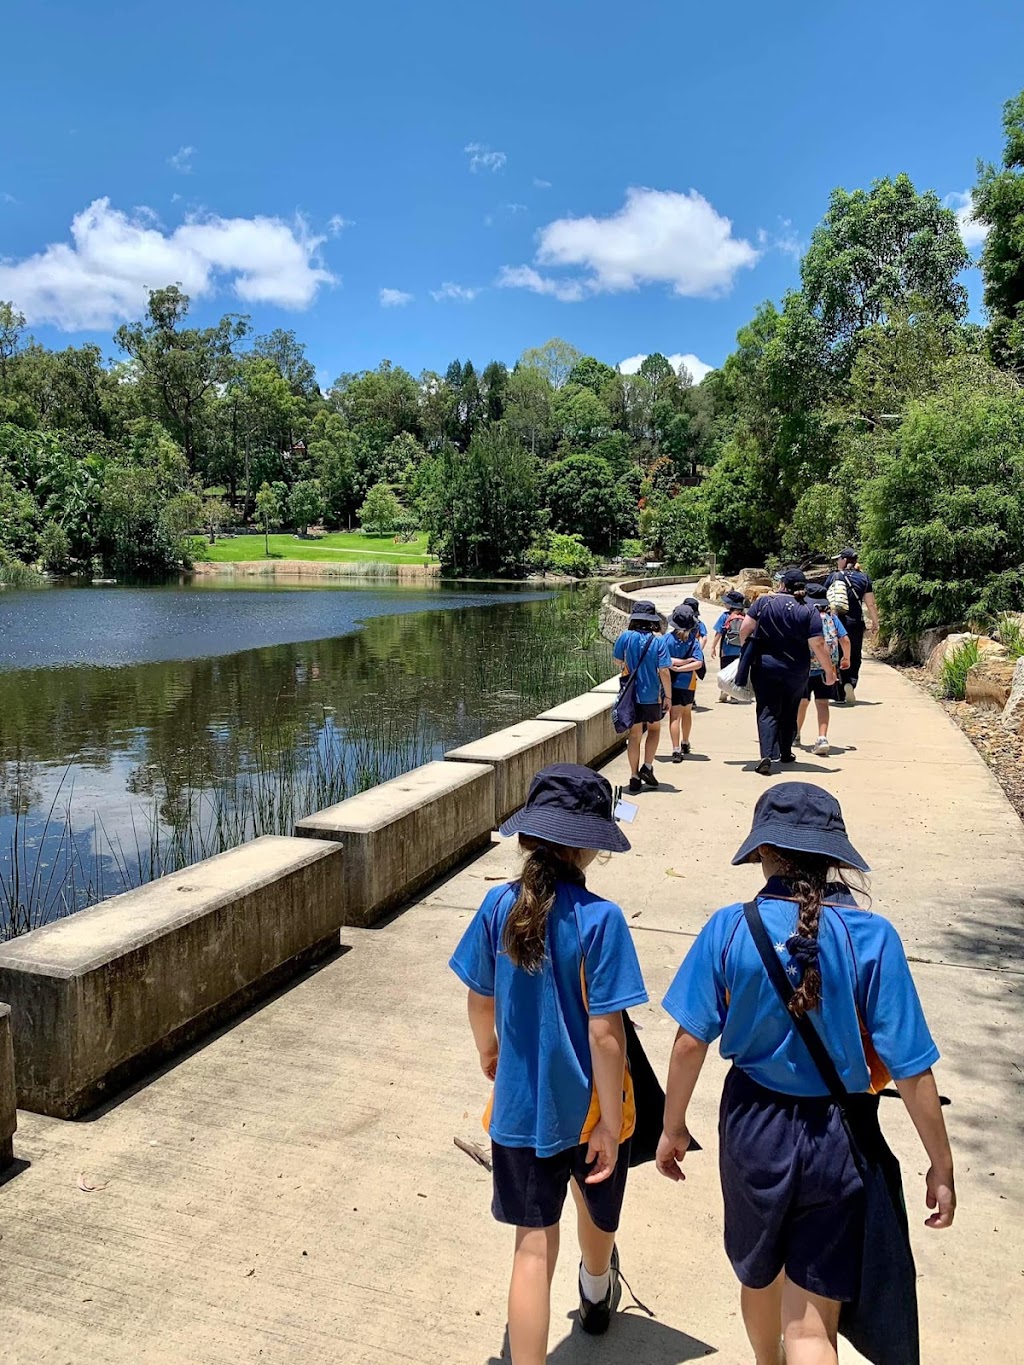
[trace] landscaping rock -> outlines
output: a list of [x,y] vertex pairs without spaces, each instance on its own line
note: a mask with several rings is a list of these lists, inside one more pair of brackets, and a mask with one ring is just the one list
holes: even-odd
[[744,568],[734,577],[734,585],[747,596],[751,596],[751,590],[755,588],[770,589],[772,585],[771,575],[764,569],[750,568]]
[[719,602],[723,594],[734,586],[731,580],[718,576],[713,577],[706,575],[697,584],[695,594],[699,599],[714,602]]
[[916,662],[922,665],[926,665],[935,647],[956,628],[952,626],[928,628],[912,642],[911,652]]
[[960,645],[975,639],[978,645],[979,659],[992,656],[1005,657],[1007,652],[1004,646],[986,636],[976,636],[969,633],[950,633],[935,646],[928,657],[926,667],[929,673],[937,680],[941,680],[944,663]]
[[1009,697],[1002,711],[1001,726],[1015,735],[1024,735],[1024,657],[1015,662]]
[[1010,695],[1015,668],[1015,662],[1009,658],[997,655],[987,655],[968,670],[966,682],[965,699],[969,704],[996,709],[1002,711]]

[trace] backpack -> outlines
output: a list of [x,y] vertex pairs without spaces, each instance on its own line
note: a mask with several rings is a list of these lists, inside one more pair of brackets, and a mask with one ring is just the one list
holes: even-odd
[[728,615],[724,626],[723,643],[731,650],[740,651],[742,647],[740,636],[740,630],[745,613],[739,610],[731,610]]
[[827,587],[827,599],[831,608],[841,616],[845,615],[850,609],[848,582],[844,577],[838,577]]
[[[822,612],[821,617],[824,640],[834,667],[838,670],[841,657],[841,650],[840,639],[835,620],[829,612]],[[815,659],[813,671],[824,671]]]

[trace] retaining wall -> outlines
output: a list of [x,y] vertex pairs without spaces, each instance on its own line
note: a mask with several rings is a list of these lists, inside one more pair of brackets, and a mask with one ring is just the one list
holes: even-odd
[[525,803],[532,778],[539,769],[551,764],[576,762],[578,749],[576,725],[572,722],[537,719],[511,726],[448,752],[444,757],[450,761],[489,764],[494,770],[494,816],[496,826]]
[[677,584],[683,589],[691,587],[700,581],[698,576],[683,578],[669,576],[626,580],[612,585],[602,601],[599,617],[600,631],[612,643],[628,625],[629,613],[636,598],[644,596],[644,590]]
[[616,697],[610,693],[588,692],[540,714],[538,719],[547,721],[572,722],[576,728],[577,749],[576,762],[588,766],[597,766],[625,746],[625,737],[617,734],[612,723],[611,713]]
[[10,1006],[0,1003],[0,1173],[13,1162],[13,1136],[17,1128],[17,1107],[13,1048],[10,1024]]

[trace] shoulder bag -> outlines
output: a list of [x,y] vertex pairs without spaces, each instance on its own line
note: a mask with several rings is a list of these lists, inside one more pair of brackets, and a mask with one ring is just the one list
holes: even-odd
[[878,1123],[878,1095],[848,1093],[819,1032],[807,1015],[793,1016],[788,1009],[794,990],[769,936],[756,901],[744,905],[744,915],[757,950],[792,1025],[805,1044],[827,1090],[838,1107],[864,1189],[864,1235],[859,1293],[855,1300],[842,1305],[838,1330],[873,1365],[921,1365],[915,1265],[911,1247],[899,1163],[886,1143]]

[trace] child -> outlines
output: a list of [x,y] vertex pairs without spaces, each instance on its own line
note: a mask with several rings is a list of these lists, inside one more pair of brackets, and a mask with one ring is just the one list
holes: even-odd
[[[628,732],[627,753],[631,772],[629,791],[633,794],[640,792],[643,785],[656,788],[659,784],[653,770],[653,762],[659,745],[661,718],[668,707],[671,690],[670,656],[666,639],[660,633],[662,619],[653,602],[639,599],[633,606],[627,630],[619,635],[613,649],[613,657],[625,674],[636,672],[635,697],[636,722]],[[644,763],[640,762],[642,742],[644,746]]]
[[[722,668],[738,659],[741,653],[740,630],[745,614],[746,600],[743,594],[737,590],[729,590],[723,595],[722,602],[724,609],[713,627],[714,633],[710,650],[711,657],[719,656]],[[720,692],[719,699],[720,703],[728,703],[732,699],[726,693]]]
[[495,1081],[485,1123],[492,1140],[493,1217],[517,1228],[508,1308],[509,1340],[513,1365],[542,1365],[546,1358],[550,1311],[550,1284],[558,1251],[559,1221],[567,1189],[573,1190],[581,1253],[579,1277],[581,1328],[592,1335],[606,1332],[620,1289],[615,1238],[624,1194],[635,1115],[631,1077],[625,1065],[624,1009],[648,1000],[634,946],[621,908],[586,890],[584,872],[600,850],[625,851],[631,846],[613,819],[612,789],[605,778],[585,767],[567,763],[542,769],[532,781],[527,804],[500,827],[502,836],[515,833],[528,856],[519,881],[491,889],[449,963],[469,990],[469,1018],[484,1074]]
[[699,642],[703,651],[706,645],[707,639],[707,628],[704,623],[700,620],[700,604],[698,599],[694,597],[689,597],[683,600],[682,605],[689,607],[697,621],[697,631],[699,638]]
[[[826,757],[830,754],[828,731],[830,716],[830,701],[837,701],[837,686],[826,684],[823,669],[818,659],[812,655],[809,681],[805,698],[801,701],[798,713],[798,734],[802,727],[808,710],[810,699],[814,697],[818,726],[818,738],[813,747],[814,755]],[[841,619],[834,614],[828,602],[826,589],[822,583],[809,582],[806,589],[805,601],[821,612],[824,639],[835,670],[849,669],[851,649],[848,633]]]
[[679,1025],[671,1060],[658,1169],[675,1181],[688,1145],[687,1108],[710,1043],[722,1035],[721,1052],[734,1063],[725,1084],[720,1117],[720,1163],[725,1205],[725,1248],[741,1284],[741,1310],[758,1365],[835,1365],[840,1304],[857,1296],[864,1240],[863,1190],[841,1116],[789,1015],[809,1015],[849,1093],[869,1092],[885,1083],[866,1058],[861,1022],[872,1058],[891,1073],[929,1157],[925,1197],[932,1229],[950,1226],[956,1206],[951,1156],[932,1068],[939,1055],[928,1029],[898,934],[886,920],[856,907],[844,870],[869,868],[848,839],[839,804],[829,793],[811,784],[786,781],[766,791],[757,802],[751,831],[732,863],[760,862],[767,880],[755,904],[795,991],[787,1012],[760,957],[740,904],[721,909],[705,925],[676,975],[663,1004]]
[[671,659],[672,686],[670,712],[670,732],[673,749],[672,763],[681,763],[690,751],[694,704],[699,671],[704,666],[704,658],[697,629],[697,621],[691,609],[684,603],[673,610],[670,620],[671,631],[667,638],[667,644]]

